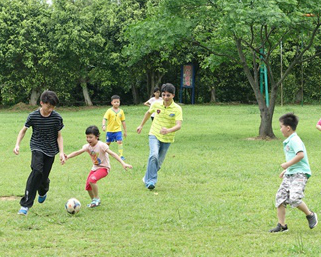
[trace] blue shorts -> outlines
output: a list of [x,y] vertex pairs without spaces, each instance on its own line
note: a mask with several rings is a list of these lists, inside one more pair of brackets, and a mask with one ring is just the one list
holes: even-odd
[[113,142],[122,141],[122,132],[120,131],[116,132],[107,132],[106,135],[106,142],[108,143]]

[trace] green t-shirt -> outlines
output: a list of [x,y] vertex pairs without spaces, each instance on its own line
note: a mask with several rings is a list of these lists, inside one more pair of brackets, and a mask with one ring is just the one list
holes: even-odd
[[303,152],[304,154],[304,158],[302,159],[297,163],[290,166],[287,170],[285,174],[305,173],[311,176],[311,171],[310,166],[308,160],[306,149],[304,144],[298,135],[294,131],[294,133],[290,135],[287,139],[283,141],[284,152],[286,157],[286,161],[290,161],[291,160],[295,157],[298,152]]

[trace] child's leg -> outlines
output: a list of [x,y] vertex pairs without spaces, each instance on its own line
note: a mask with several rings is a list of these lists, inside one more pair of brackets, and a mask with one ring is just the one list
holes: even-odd
[[283,226],[285,226],[285,221],[286,209],[284,205],[282,204],[278,206],[277,210],[278,222]]
[[[285,225],[286,205],[288,202],[289,195],[288,188],[290,187],[290,183],[288,178],[286,177],[284,177],[280,186],[276,194],[275,199],[275,205],[277,209],[277,211],[278,223],[282,225],[284,227]],[[277,228],[270,230],[270,232],[280,232],[278,226],[277,227]]]
[[39,196],[43,196],[46,195],[49,190],[50,181],[49,176],[54,160],[54,157],[45,156],[44,159],[44,163],[42,180],[40,185],[38,189],[38,192]]
[[304,212],[306,216],[311,215],[312,213],[304,202],[302,200],[301,204],[300,204],[296,207],[303,212]]
[[147,186],[150,184],[151,184],[155,185],[157,181],[157,173],[159,166],[159,157],[160,141],[153,135],[149,135],[149,146],[150,150],[148,160],[147,167],[144,179],[146,187]]
[[94,197],[94,195],[92,191],[93,190],[87,190],[88,193],[91,199],[95,198]]
[[91,176],[94,172],[95,171],[90,171],[89,175],[88,176],[86,181],[86,185],[85,188],[89,195],[91,199],[93,199],[93,195],[92,188],[90,184],[90,180],[89,182]]
[[86,184],[86,189],[88,192],[88,193],[92,199],[95,198],[99,198],[98,194],[98,190],[97,181],[98,181],[104,177],[105,177],[108,175],[108,171],[106,168],[102,168],[95,171],[91,171],[89,175],[88,176]]
[[91,192],[92,196],[92,200],[94,198],[98,199],[99,198],[98,193],[98,187],[96,183],[90,183],[92,190]]
[[122,157],[123,155],[123,146],[122,141],[117,141],[118,147],[119,156]]
[[[32,171],[29,176],[26,184],[25,195],[21,200],[20,203],[21,206],[30,208],[33,205],[36,194],[41,182],[42,178],[43,178],[44,160],[45,156],[42,152],[38,151],[32,151],[32,158],[31,165]],[[50,167],[50,169],[53,162],[53,158]]]

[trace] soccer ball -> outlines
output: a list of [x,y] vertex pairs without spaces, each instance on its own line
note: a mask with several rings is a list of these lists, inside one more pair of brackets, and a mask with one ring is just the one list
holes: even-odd
[[66,202],[65,207],[66,211],[70,214],[75,214],[79,212],[80,210],[81,205],[80,200],[79,202],[76,198],[72,198],[70,199]]

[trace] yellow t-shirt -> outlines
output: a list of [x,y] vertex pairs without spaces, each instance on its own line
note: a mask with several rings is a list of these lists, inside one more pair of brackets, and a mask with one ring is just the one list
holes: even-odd
[[176,121],[181,121],[183,120],[182,115],[182,108],[177,104],[173,101],[171,105],[167,107],[164,106],[163,101],[161,102],[154,102],[151,106],[149,110],[150,113],[155,113],[155,117],[152,123],[152,125],[149,132],[149,135],[154,135],[160,141],[166,143],[170,143],[174,142],[175,132],[169,133],[165,135],[160,134],[160,131],[162,127],[168,128],[172,128],[176,125]]
[[117,132],[121,131],[121,125],[124,120],[125,122],[125,115],[122,109],[118,109],[117,113],[113,108],[111,108],[107,110],[103,118],[107,120],[107,132]]

